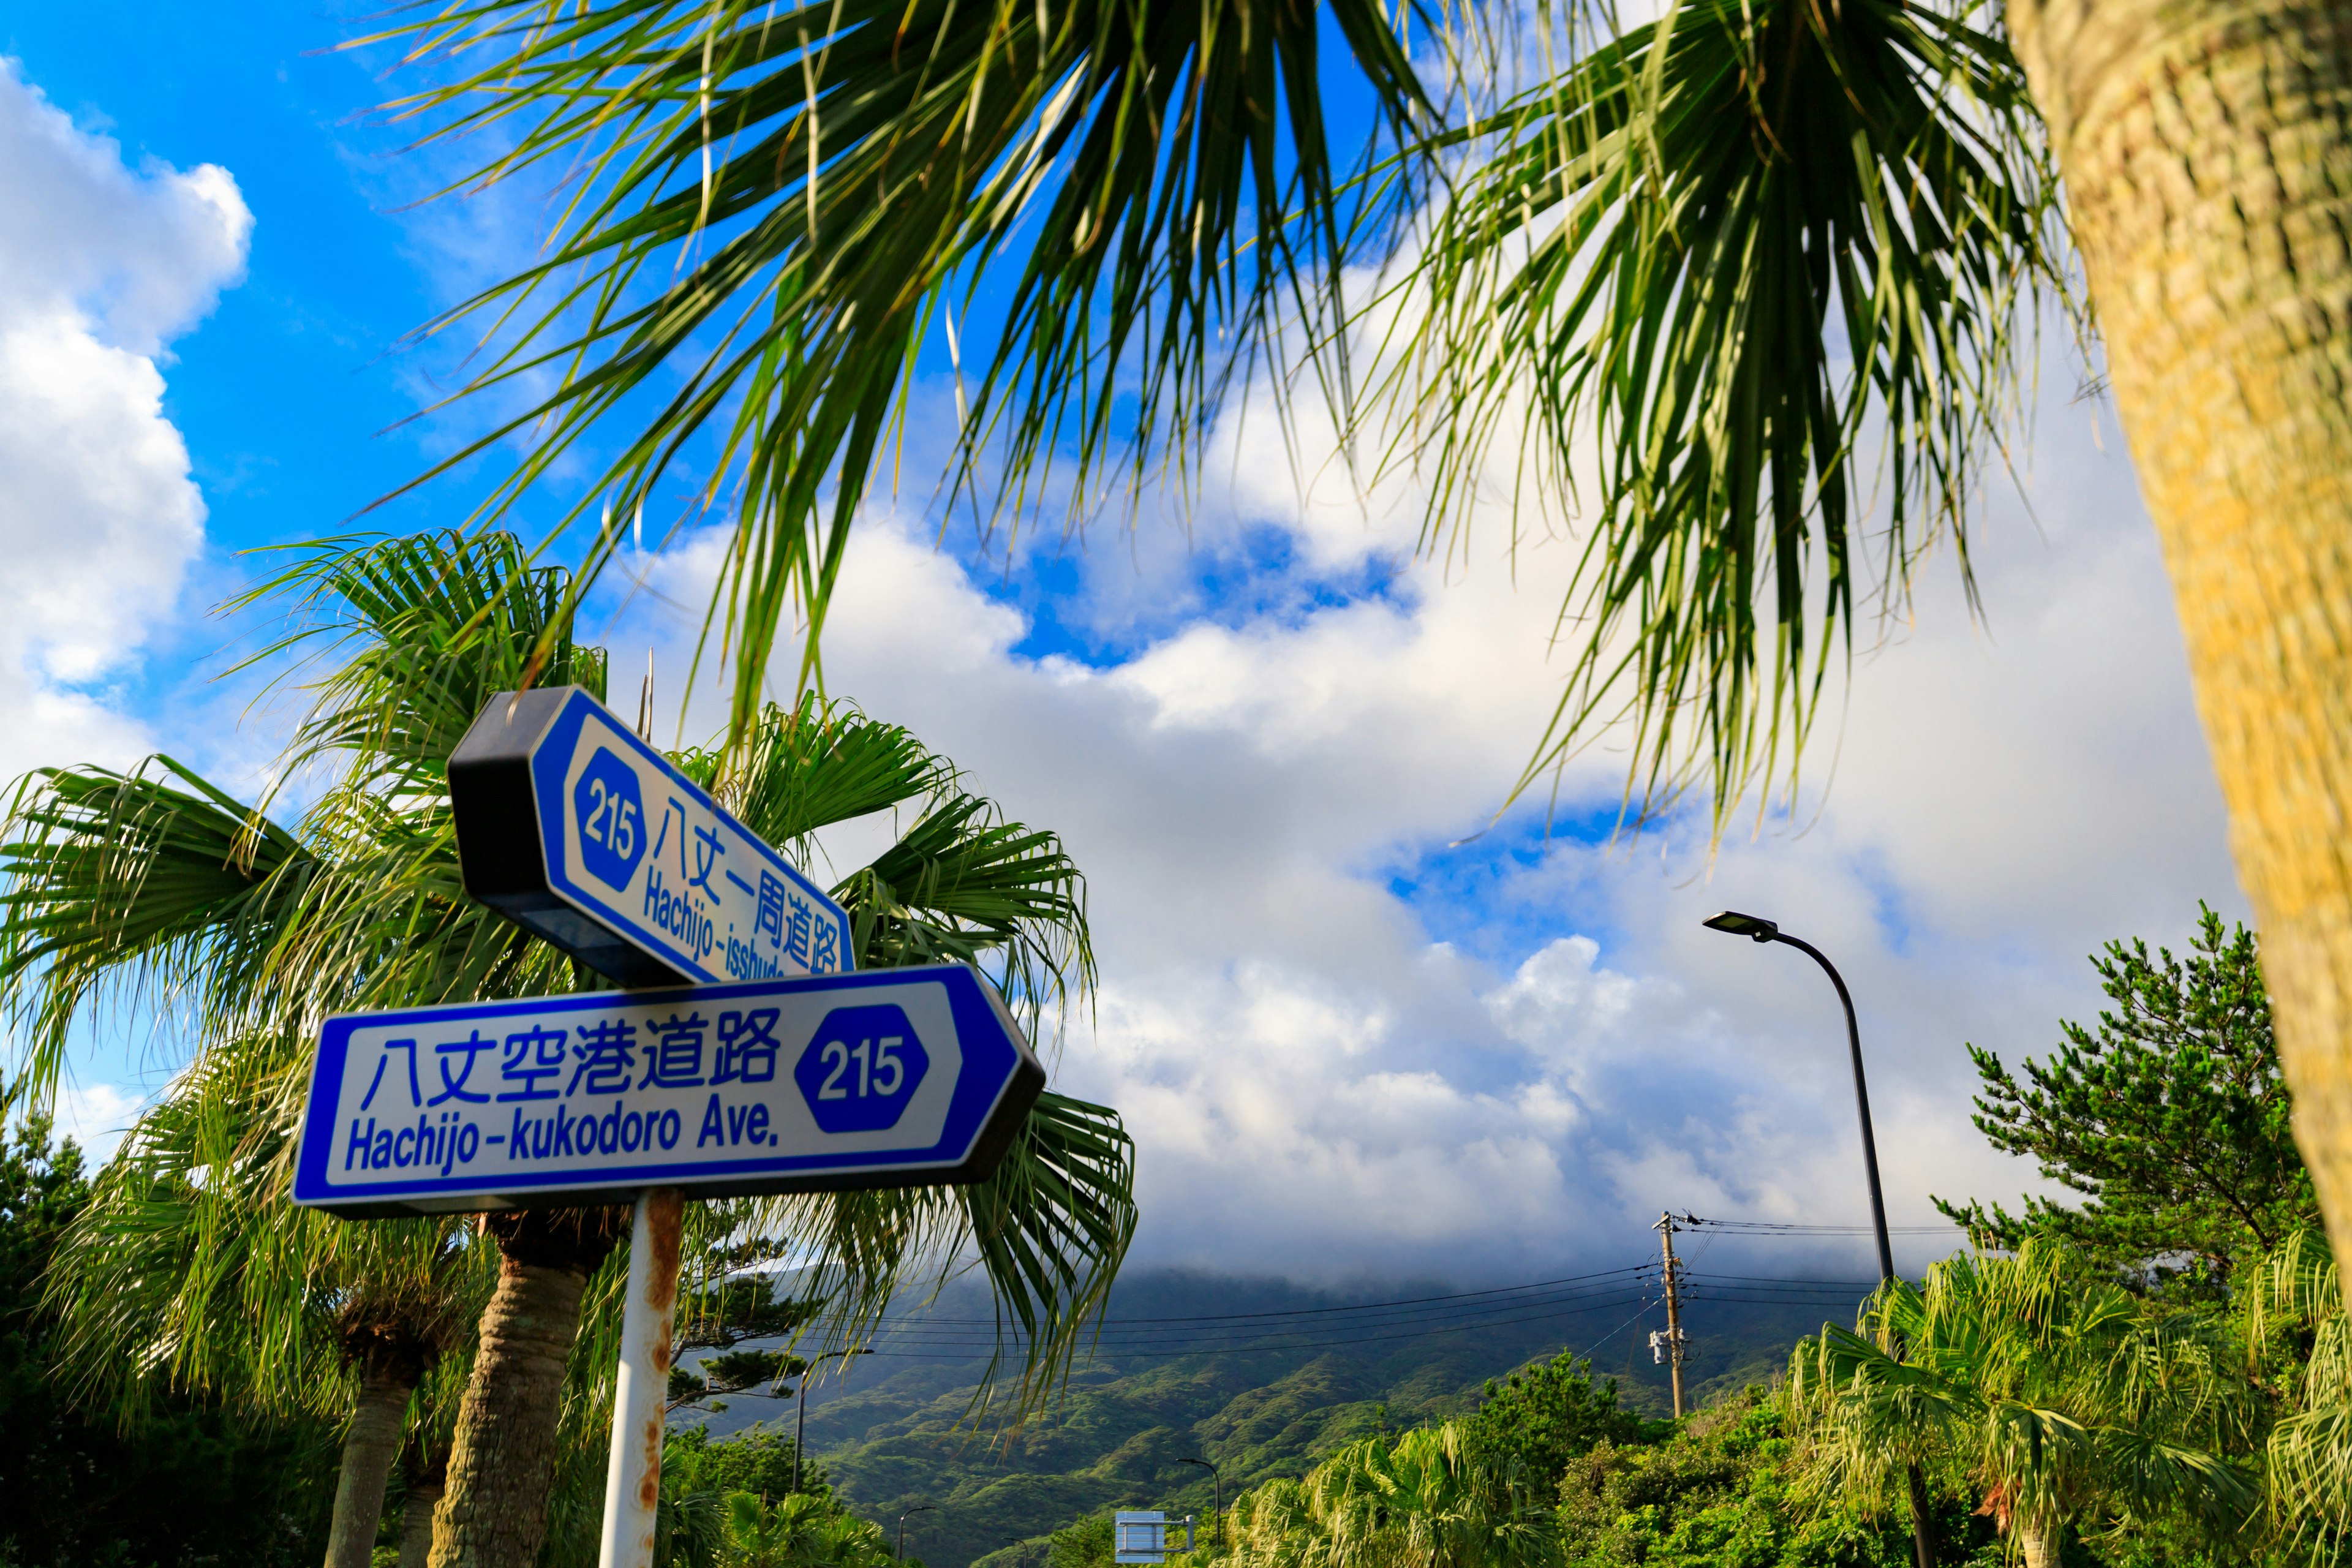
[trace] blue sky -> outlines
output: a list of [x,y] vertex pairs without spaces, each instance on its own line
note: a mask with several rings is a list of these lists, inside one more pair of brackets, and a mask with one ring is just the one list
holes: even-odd
[[[1146,1260],[1352,1278],[1414,1273],[1493,1278],[1647,1249],[1646,1221],[1665,1206],[1730,1217],[1854,1219],[1862,1213],[1836,1013],[1816,974],[1696,923],[1725,904],[1770,912],[1837,952],[1862,1000],[1892,1207],[1899,1221],[1927,1218],[1927,1194],[2009,1196],[2032,1173],[1989,1152],[1968,1127],[1964,1039],[2023,1055],[2098,1005],[2083,954],[2112,935],[2179,941],[2201,896],[2240,909],[2160,568],[2120,445],[2096,408],[2052,403],[2034,426],[2032,525],[2013,493],[1990,494],[1977,561],[1991,619],[1971,625],[1945,568],[1922,584],[1919,614],[1860,658],[1843,721],[1822,737],[1808,776],[1835,784],[1711,855],[1700,823],[1672,819],[1628,845],[1608,838],[1623,761],[1604,744],[1570,767],[1550,833],[1531,807],[1492,819],[1558,695],[1549,640],[1576,520],[1536,520],[1562,537],[1508,559],[1492,519],[1452,568],[1417,557],[1411,480],[1355,498],[1294,484],[1263,405],[1227,418],[1190,533],[1158,513],[985,562],[923,511],[929,477],[868,508],[825,654],[834,689],[919,730],[1022,818],[1059,827],[1089,873],[1105,987],[1059,1046],[1064,1082],[1122,1108],[1139,1139]],[[212,679],[257,632],[205,615],[267,567],[239,552],[337,531],[462,433],[460,418],[403,424],[446,385],[447,351],[402,349],[403,334],[530,252],[532,212],[515,197],[403,210],[447,171],[357,115],[392,89],[360,56],[327,53],[345,26],[331,10],[20,12],[0,43],[0,584],[19,614],[0,635],[0,770],[169,751],[254,790],[290,712]],[[600,605],[618,668],[682,672],[710,581],[716,543],[699,533],[624,564],[662,593]],[[100,1135],[160,1082],[156,1063],[113,1037],[90,1045],[67,1110]],[[370,516],[366,527],[451,524],[478,494],[477,473]],[[928,380],[915,398],[918,431],[947,428],[943,389]]]

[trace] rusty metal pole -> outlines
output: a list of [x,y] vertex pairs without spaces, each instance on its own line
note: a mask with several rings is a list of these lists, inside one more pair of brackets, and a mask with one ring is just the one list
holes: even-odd
[[680,1262],[683,1193],[677,1187],[655,1187],[641,1194],[635,1206],[598,1568],[652,1568],[656,1527],[661,1456]]

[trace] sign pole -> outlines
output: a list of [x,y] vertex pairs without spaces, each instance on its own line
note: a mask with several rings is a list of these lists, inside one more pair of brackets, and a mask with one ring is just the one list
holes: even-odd
[[646,1188],[635,1203],[620,1353],[616,1380],[598,1568],[652,1568],[656,1527],[661,1459],[680,1258],[684,1194],[676,1186]]
[[[667,1379],[673,1354],[676,1299],[679,1276],[684,1194],[677,1187],[657,1186],[642,1190],[634,1205],[621,1349],[616,1375],[598,1568],[651,1568],[657,1529],[661,1453],[666,1429]],[[637,737],[650,744],[654,676],[653,651],[649,646],[637,721]]]

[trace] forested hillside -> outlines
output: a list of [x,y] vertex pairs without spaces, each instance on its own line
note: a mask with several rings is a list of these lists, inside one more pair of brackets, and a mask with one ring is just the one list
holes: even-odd
[[[1045,1534],[1088,1511],[1124,1506],[1209,1515],[1213,1481],[1186,1458],[1208,1458],[1221,1468],[1226,1495],[1275,1476],[1298,1476],[1349,1439],[1469,1410],[1486,1382],[1538,1357],[1591,1352],[1598,1373],[1619,1378],[1626,1408],[1649,1415],[1667,1412],[1666,1369],[1653,1363],[1647,1334],[1664,1322],[1654,1267],[1573,1279],[1545,1288],[1463,1295],[1424,1282],[1341,1293],[1307,1290],[1275,1280],[1139,1270],[1121,1279],[1100,1346],[1073,1369],[1066,1394],[1046,1415],[1014,1427],[968,1419],[990,1331],[981,1293],[954,1287],[877,1341],[883,1348],[814,1390],[807,1418],[809,1447],[855,1509],[887,1524],[919,1503],[937,1509],[908,1519],[908,1551],[935,1568],[958,1568],[991,1557],[1000,1568],[1042,1562]],[[1864,1286],[1774,1288],[1698,1277],[1685,1321],[1698,1354],[1685,1373],[1696,1402],[1778,1372],[1791,1343],[1829,1319],[1849,1323]],[[793,1402],[737,1395],[708,1420],[714,1436],[759,1425],[791,1434]]]

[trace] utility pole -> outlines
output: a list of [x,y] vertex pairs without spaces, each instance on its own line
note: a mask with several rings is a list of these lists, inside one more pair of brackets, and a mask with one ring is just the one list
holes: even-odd
[[847,1349],[821,1353],[812,1358],[803,1368],[796,1393],[799,1401],[796,1415],[795,1447],[793,1452],[793,1491],[796,1496],[803,1492],[803,1458],[805,1436],[805,1417],[810,1388],[810,1375],[818,1364],[831,1359],[843,1359],[867,1352],[866,1347],[854,1347]]
[[1663,1335],[1652,1334],[1654,1356],[1663,1355],[1670,1363],[1673,1413],[1677,1420],[1685,1415],[1682,1367],[1685,1360],[1685,1339],[1679,1322],[1678,1266],[1674,1250],[1673,1237],[1678,1227],[1670,1213],[1663,1213],[1656,1228],[1662,1233],[1667,1327]]

